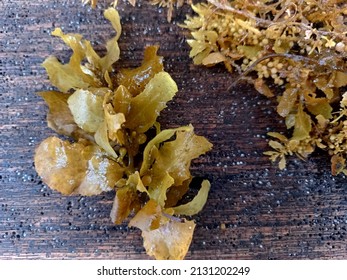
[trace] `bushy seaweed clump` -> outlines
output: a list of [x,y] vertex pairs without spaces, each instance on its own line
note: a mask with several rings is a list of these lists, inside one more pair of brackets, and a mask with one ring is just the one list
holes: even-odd
[[187,41],[191,48],[190,55],[196,64],[208,66],[223,63],[230,72],[235,71],[254,85],[257,91],[270,98],[278,100],[277,113],[284,118],[288,131],[288,137],[274,131],[268,134],[275,139],[268,143],[274,150],[266,152],[272,161],[278,161],[281,169],[286,167],[286,156],[294,154],[304,159],[318,148],[327,151],[331,158],[333,174],[346,173],[347,143],[347,96],[346,92],[347,78],[346,68],[347,40],[347,2],[342,0],[318,1],[319,0],[293,1],[258,1],[242,0],[228,1],[208,0],[209,3],[192,5],[196,15],[187,17],[184,27],[190,29],[192,38]]
[[106,191],[116,191],[111,214],[112,221],[117,224],[124,222],[130,215],[129,225],[141,229],[145,247],[148,254],[158,259],[183,259],[189,249],[196,222],[179,217],[196,215],[205,205],[211,184],[205,179],[198,193],[190,202],[183,204],[178,203],[188,191],[192,176],[189,170],[192,160],[210,150],[213,146],[204,137],[195,135],[192,125],[171,129],[161,130],[157,117],[177,92],[177,85],[163,67],[163,58],[157,55],[158,46],[150,46],[146,48],[142,64],[138,68],[113,70],[113,64],[118,61],[120,54],[118,39],[121,33],[120,19],[117,10],[110,8],[105,11],[105,16],[112,24],[118,34],[106,43],[107,53],[102,58],[95,52],[90,43],[79,34],[65,34],[58,27],[52,34],[61,38],[73,51],[69,63],[61,64],[56,57],[50,56],[43,63],[51,82],[60,91],[48,91],[39,93],[49,106],[48,125],[58,133],[73,138],[73,142],[62,140],[54,136],[48,138],[39,145],[35,154],[35,168],[42,179],[49,187],[66,195],[75,194],[90,196],[99,194]]

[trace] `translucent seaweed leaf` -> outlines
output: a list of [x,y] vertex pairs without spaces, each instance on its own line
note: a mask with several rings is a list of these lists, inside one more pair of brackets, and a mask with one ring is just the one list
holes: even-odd
[[136,171],[128,177],[123,187],[119,188],[116,193],[111,212],[111,218],[114,223],[119,224],[127,218],[129,214],[133,211],[136,213],[142,209],[140,200],[139,193],[143,192],[147,192],[145,187],[143,184],[138,172]]
[[[184,181],[190,178],[189,168],[192,160],[202,154],[208,151],[212,148],[212,144],[210,143],[203,137],[195,135],[193,126],[189,126],[176,129],[164,130],[148,143],[144,152],[144,158],[140,173],[143,175],[149,171],[157,176],[168,173],[174,180],[174,185],[182,185]],[[176,139],[171,141],[167,141],[175,134],[176,134]],[[165,143],[158,149],[158,145],[163,142]]]
[[122,128],[126,120],[126,116],[130,108],[130,101],[131,97],[129,92],[123,86],[119,86],[115,92],[106,94],[103,103],[105,119],[107,125],[108,131],[108,138],[113,141],[115,141],[119,144],[124,145],[126,141],[125,139],[126,137]]
[[135,173],[131,174],[128,179],[127,181],[127,185],[129,185],[133,187],[138,191],[140,192],[144,192],[148,194],[148,192],[141,179],[140,175],[138,171],[135,171]]
[[155,156],[156,156],[158,150],[159,144],[170,139],[177,131],[186,131],[191,130],[191,126],[186,126],[184,127],[180,127],[176,129],[167,129],[162,131],[153,138],[146,146],[144,150],[143,157],[143,162],[141,166],[140,173],[142,175],[143,175],[148,171],[155,160]]
[[194,64],[198,65],[202,64],[204,59],[211,53],[211,49],[209,48],[205,48],[204,50],[199,53],[195,56],[194,56],[193,60]]
[[162,213],[160,205],[154,200],[150,199],[145,205],[131,220],[128,225],[128,226],[132,227],[136,227],[142,230],[143,231],[148,231],[157,229],[160,225],[161,215]]
[[332,118],[332,113],[333,109],[329,103],[327,98],[315,98],[314,100],[306,105],[307,110],[312,114],[316,116],[321,115],[325,118],[328,119]]
[[290,129],[294,127],[295,123],[296,113],[293,112],[293,113],[288,114],[285,118],[285,122],[287,129]]
[[155,200],[160,206],[164,207],[166,199],[167,199],[167,195],[166,195],[168,190],[174,183],[174,179],[170,176],[168,172],[156,171],[156,169],[154,169],[151,175],[152,180],[149,184],[149,188],[148,190],[149,196],[150,198]]
[[116,159],[118,156],[113,148],[109,142],[108,129],[106,121],[104,121],[99,127],[94,136],[95,140],[96,143],[108,153],[108,155]]
[[60,28],[56,28],[52,33],[52,35],[60,37],[73,51],[73,53],[68,64],[62,64],[53,56],[48,57],[43,63],[43,65],[47,72],[49,76],[51,83],[59,89],[60,91],[65,92],[69,91],[71,89],[86,89],[89,87],[96,87],[101,86],[101,83],[94,74],[94,73],[85,69],[81,65],[82,61],[86,56],[85,52],[85,48],[81,34],[64,34]]
[[109,160],[99,147],[87,141],[81,141],[77,143],[70,143],[55,137],[49,137],[40,144],[36,150],[35,155],[35,167],[42,180],[51,188],[67,195],[73,193],[85,195],[95,195],[104,191],[108,191],[113,189],[116,183],[123,175],[124,170],[116,162]]
[[268,86],[263,79],[262,79],[259,78],[254,81],[254,86],[257,91],[261,94],[269,98],[276,96],[274,94]]
[[113,94],[109,98],[110,102],[111,102],[115,112],[120,113],[124,113],[122,114],[127,115],[129,112],[130,108],[130,104],[132,96],[125,86],[120,85]]
[[193,199],[193,200],[185,204],[174,207],[173,208],[175,215],[186,215],[191,216],[196,214],[200,212],[203,208],[206,203],[208,196],[208,195],[210,188],[210,183],[208,180],[204,180],[198,193]]
[[86,89],[91,86],[97,86],[94,82],[88,75],[83,73],[76,67],[74,67],[69,64],[64,65],[59,62],[56,57],[50,56],[43,62],[42,66],[45,68],[50,80],[53,85],[63,92],[67,92],[71,89],[76,89],[80,88],[82,89]]
[[125,128],[126,127],[139,133],[146,132],[149,128],[153,126],[157,118],[162,110],[166,107],[166,103],[171,100],[174,96],[178,89],[176,84],[168,73],[164,72],[160,72],[153,77],[148,83],[145,88],[143,92],[131,99],[130,110],[126,118]]
[[125,142],[122,139],[124,138],[120,136],[120,131],[122,127],[126,120],[124,114],[122,113],[110,114],[110,110],[105,109],[105,120],[107,124],[108,132],[108,136],[110,140],[115,141],[116,141],[121,144]]
[[280,170],[284,170],[286,166],[286,160],[285,156],[282,156],[278,164]]
[[282,151],[285,150],[285,147],[280,143],[276,141],[272,140],[270,140],[269,143],[268,143],[270,147],[278,151]]
[[100,64],[102,72],[104,73],[108,71],[111,71],[111,65],[117,61],[118,61],[120,54],[120,50],[118,44],[118,40],[121,34],[121,30],[122,30],[120,22],[120,18],[118,12],[113,8],[108,8],[104,13],[105,18],[109,20],[111,23],[116,32],[117,33],[115,37],[108,41],[106,45],[107,52],[105,56],[104,57],[100,59]]
[[177,221],[170,221],[160,226],[158,229],[147,231],[142,231],[142,235],[144,242],[144,246],[148,255],[153,256],[159,260],[180,260],[184,258],[187,253],[193,236],[195,225],[194,221],[187,221],[183,222]]
[[[159,134],[148,143],[144,151],[143,161],[140,172],[141,176],[148,175],[151,179],[148,191],[150,197],[158,202],[162,206],[164,206],[167,198],[167,194],[170,188],[176,186],[182,186],[182,191],[175,190],[180,198],[186,191],[187,187],[184,183],[190,182],[191,178],[189,170],[191,160],[208,151],[213,146],[203,137],[194,135],[193,126],[188,126],[175,129],[162,130]],[[169,141],[172,137],[176,134],[176,139]],[[171,199],[171,203],[175,200]]]
[[38,93],[41,97],[43,97],[49,108],[47,119],[48,126],[58,133],[68,136],[71,136],[77,139],[81,137],[92,140],[92,136],[90,135],[80,128],[78,126],[75,122],[67,103],[70,94],[64,94],[60,92],[54,91],[46,91]]
[[217,64],[226,60],[226,57],[222,54],[218,52],[212,52],[214,53],[210,53],[207,57],[202,60],[202,64],[205,65],[213,65]]
[[138,196],[136,190],[133,186],[129,185],[126,185],[126,186],[117,190],[116,195],[114,199],[113,206],[110,215],[112,222],[116,224],[121,224],[129,215],[132,211],[138,211],[140,208],[140,204]]
[[91,92],[87,90],[76,90],[68,99],[68,105],[76,123],[80,127],[84,130],[88,132],[92,133],[96,132],[101,124],[104,120],[103,97],[96,95]]
[[295,123],[292,140],[302,140],[308,137],[309,137],[310,132],[312,127],[311,123],[311,119],[309,115],[303,111],[303,106],[300,104],[298,108],[298,112],[295,116]]
[[[68,64],[61,64],[55,57],[51,56],[46,59],[43,64],[49,76],[51,83],[63,92],[67,92],[71,89],[87,89],[90,87],[99,87],[103,85],[102,77],[104,78],[108,85],[111,86],[112,82],[108,72],[112,70],[111,65],[118,60],[120,52],[117,42],[121,33],[121,28],[119,14],[114,8],[109,8],[104,13],[105,18],[109,20],[117,33],[115,37],[108,41],[106,45],[107,52],[105,56],[101,58],[96,54],[89,41],[84,39],[80,34],[64,34],[60,28],[55,29],[51,34],[59,37],[74,51]],[[87,58],[89,65],[82,65],[82,61]]]
[[190,178],[190,174],[189,170],[192,159],[196,158],[202,154],[206,153],[208,151],[212,148],[212,144],[204,137],[195,135],[194,130],[192,126],[190,126],[190,130],[186,130],[182,131],[178,130],[176,133],[176,140],[166,142],[159,148],[153,168],[156,173],[163,172],[168,172],[175,181],[175,185],[181,185],[186,180]]
[[116,76],[116,84],[125,86],[134,97],[143,91],[146,85],[154,76],[156,74],[163,71],[163,58],[157,55],[158,46],[150,46],[145,48],[144,54],[144,58],[142,62],[141,66],[133,69],[120,69]]
[[294,105],[297,100],[298,96],[298,90],[295,88],[289,88],[285,90],[279,101],[279,103],[277,107],[277,111],[280,116],[285,117],[290,113]]
[[189,54],[189,55],[191,58],[194,57],[205,50],[207,48],[207,44],[206,44],[203,42],[194,39],[190,39],[186,41],[191,48],[191,50]]

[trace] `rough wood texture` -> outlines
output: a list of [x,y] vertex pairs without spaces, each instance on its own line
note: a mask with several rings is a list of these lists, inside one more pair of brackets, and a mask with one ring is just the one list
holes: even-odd
[[[331,177],[329,160],[323,153],[314,155],[306,163],[294,158],[290,160],[286,171],[281,172],[261,153],[267,149],[266,131],[273,130],[284,131],[284,127],[274,110],[274,104],[257,94],[250,86],[242,85],[232,93],[225,92],[233,79],[222,67],[206,68],[194,66],[188,57],[189,49],[185,41],[187,32],[174,23],[167,23],[165,10],[154,7],[143,1],[135,9],[123,1],[119,1],[124,33],[120,40],[123,65],[134,66],[141,62],[144,45],[160,44],[160,54],[164,56],[166,69],[178,83],[180,92],[161,117],[164,127],[193,123],[198,133],[207,137],[214,143],[214,151],[194,162],[193,175],[207,177],[212,181],[212,188],[206,208],[196,217],[197,225],[193,241],[187,259],[347,259],[346,231],[347,223],[347,201],[346,178],[342,176]],[[125,225],[113,226],[109,218],[113,193],[94,197],[64,197],[43,185],[33,168],[33,152],[39,142],[53,133],[46,125],[45,119],[47,108],[35,92],[49,88],[47,77],[40,63],[51,53],[63,60],[69,57],[70,51],[57,39],[49,35],[54,27],[63,27],[65,31],[82,33],[91,40],[100,52],[104,52],[103,43],[111,36],[112,28],[102,17],[102,8],[107,7],[104,0],[96,10],[81,5],[80,0],[0,0],[0,7],[0,181],[0,259],[146,259],[139,230],[129,229]],[[175,14],[175,22],[183,22],[185,12],[191,12],[188,6]]]

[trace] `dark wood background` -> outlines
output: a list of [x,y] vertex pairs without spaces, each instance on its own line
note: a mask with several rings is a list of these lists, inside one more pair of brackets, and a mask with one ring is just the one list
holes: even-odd
[[[165,128],[193,123],[197,133],[206,136],[214,145],[214,150],[193,163],[192,172],[195,176],[210,178],[213,186],[206,207],[196,218],[197,226],[187,259],[347,259],[347,193],[345,176],[333,177],[330,173],[330,159],[323,153],[316,153],[305,162],[291,157],[285,171],[280,171],[261,153],[267,149],[266,132],[276,130],[285,132],[284,126],[274,109],[275,103],[257,94],[251,86],[241,85],[230,94],[226,90],[235,77],[227,73],[223,67],[206,68],[194,66],[188,56],[189,49],[185,41],[188,32],[178,26],[191,11],[187,5],[175,14],[174,21],[170,25],[166,20],[166,11],[150,5],[143,0],[134,8],[124,1],[119,0],[120,14],[122,18],[123,32],[120,41],[122,66],[136,66],[141,62],[144,46],[151,44],[160,44],[160,55],[165,56],[165,68],[176,80],[180,91],[160,118]],[[34,148],[45,138],[55,133],[47,127],[45,119],[47,108],[35,92],[47,89],[51,86],[40,63],[51,53],[66,61],[71,53],[59,39],[50,37],[50,32],[56,27],[62,27],[67,32],[80,32],[91,41],[99,52],[104,53],[104,42],[113,35],[112,26],[101,16],[107,1],[101,0],[98,9],[82,6],[79,0],[0,0],[0,225],[0,259],[147,259],[143,246],[139,230],[111,224],[109,216],[114,193],[110,193],[94,197],[63,196],[47,188],[38,178],[33,165]]]

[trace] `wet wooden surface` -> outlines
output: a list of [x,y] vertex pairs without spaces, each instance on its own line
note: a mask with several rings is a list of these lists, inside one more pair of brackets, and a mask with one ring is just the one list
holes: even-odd
[[[306,162],[291,158],[285,171],[280,171],[261,153],[267,149],[266,131],[284,131],[284,126],[274,111],[274,103],[257,94],[250,86],[241,85],[231,93],[225,92],[233,78],[222,67],[206,68],[194,66],[188,56],[189,49],[185,41],[186,31],[176,24],[184,20],[185,13],[191,13],[188,6],[176,13],[174,23],[167,23],[165,11],[152,6],[143,0],[135,9],[124,1],[120,1],[123,32],[120,41],[122,66],[135,66],[140,63],[144,46],[151,44],[161,44],[160,55],[164,56],[166,70],[174,77],[180,89],[179,93],[160,118],[165,128],[191,123],[195,126],[197,133],[206,136],[214,145],[214,149],[207,155],[194,162],[192,170],[193,175],[209,178],[213,185],[206,208],[196,218],[197,226],[187,259],[347,259],[346,231],[347,223],[347,179],[343,176],[331,177],[329,159],[324,153],[316,153]],[[109,216],[114,193],[91,197],[65,197],[48,189],[39,179],[33,167],[33,155],[35,147],[45,138],[55,133],[46,126],[45,118],[47,109],[42,100],[34,93],[50,87],[46,74],[40,64],[51,53],[66,61],[71,53],[59,40],[50,36],[50,32],[56,27],[62,27],[65,31],[83,33],[101,54],[105,51],[103,44],[114,32],[102,15],[102,8],[106,7],[104,0],[96,11],[81,5],[79,0],[0,0],[0,241],[0,259],[146,259],[139,230],[112,225]]]

